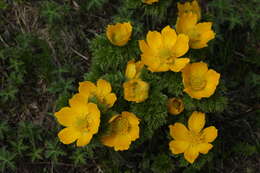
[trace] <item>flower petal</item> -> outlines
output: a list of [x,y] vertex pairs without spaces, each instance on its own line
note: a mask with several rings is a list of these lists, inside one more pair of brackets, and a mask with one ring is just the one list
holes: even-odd
[[174,29],[173,30],[170,26],[166,26],[161,32],[162,33],[162,37],[164,46],[165,47],[169,49],[172,49],[175,44],[177,39],[177,35]]
[[184,157],[188,162],[192,164],[196,160],[199,155],[199,151],[198,151],[197,147],[189,147],[184,153]]
[[128,135],[117,135],[115,141],[115,145],[114,147],[115,151],[122,150],[120,151],[124,150],[128,150],[130,146],[131,142],[131,137]]
[[85,82],[80,82],[79,85],[79,89],[78,89],[80,94],[88,96],[92,97],[91,96],[94,92],[95,94],[96,88],[95,84],[91,83],[93,82],[87,81],[83,81]]
[[142,53],[147,52],[149,52],[150,48],[149,47],[145,41],[146,40],[139,40],[138,43],[139,43],[139,47]]
[[115,143],[116,135],[111,135],[107,136],[103,136],[101,139],[102,144],[106,145],[107,146],[111,147],[115,146]]
[[129,136],[131,137],[131,141],[134,141],[139,138],[139,134],[140,128],[139,129],[138,125],[134,125],[136,126],[131,126],[128,132]]
[[81,134],[82,133],[73,127],[67,127],[69,128],[65,128],[61,130],[58,134],[58,136],[61,142],[65,144],[70,144],[72,143],[80,137]]
[[184,153],[187,149],[189,147],[190,143],[186,141],[173,140],[169,143],[169,147],[171,151],[173,154],[177,154]]
[[155,50],[161,47],[162,45],[162,37],[160,33],[156,31],[149,31],[147,35],[147,42],[150,48],[153,48],[151,49]]
[[208,69],[208,65],[206,63],[202,62],[195,62],[197,63],[192,63],[190,69],[190,74],[194,76],[201,77],[205,75],[207,73]]
[[97,82],[97,90],[99,91],[97,91],[99,95],[105,96],[106,95],[110,93],[112,89],[110,83],[108,81],[101,79],[100,78]]
[[190,59],[188,58],[177,58],[172,66],[171,64],[170,66],[170,70],[175,71],[173,72],[178,72],[182,70],[190,61]]
[[139,119],[134,115],[136,114],[132,114],[134,113],[123,111],[125,112],[120,113],[122,114],[122,117],[126,117],[130,124],[133,125],[138,125],[139,123]]
[[190,12],[188,13],[184,13],[180,15],[177,19],[176,26],[176,30],[178,34],[182,33],[187,34],[194,28],[198,20],[198,16],[194,13]]
[[207,94],[205,95],[208,97],[212,95],[212,93],[213,95],[215,91],[218,84],[219,84],[220,74],[215,71],[211,69],[206,73],[206,77],[207,83],[204,89]]
[[78,138],[76,146],[77,145],[79,147],[84,146],[88,144],[89,144],[90,140],[91,140],[93,135],[92,134],[88,132],[85,132]]
[[129,79],[131,79],[135,77],[137,71],[136,70],[136,66],[134,61],[132,60],[130,60],[127,64],[126,71],[125,72],[125,76]]
[[194,111],[190,117],[188,121],[188,126],[191,131],[198,133],[201,131],[205,124],[205,114],[201,112]]
[[78,94],[80,93],[73,95],[73,97],[69,100],[69,104],[71,107],[75,107],[79,104],[87,104],[88,102],[88,97],[86,95]]
[[202,132],[202,136],[205,142],[213,142],[216,138],[218,134],[218,130],[213,126],[212,126],[205,128]]
[[207,154],[209,150],[213,147],[213,145],[208,143],[202,143],[196,146],[197,147],[199,152],[203,154]]
[[64,126],[72,126],[76,120],[76,118],[75,114],[76,114],[72,109],[68,107],[65,107],[63,108],[59,111],[55,113],[55,116],[60,124]]
[[87,102],[87,98],[83,98],[85,97],[79,94],[77,94],[75,95],[69,100],[69,104],[70,104],[72,110],[76,113],[75,116],[81,116],[85,113],[88,112]]
[[117,99],[117,98],[115,93],[111,93],[105,96],[105,104],[108,105],[109,108],[112,107]]
[[189,131],[188,130],[183,124],[179,123],[175,123],[174,125],[170,125],[169,127],[170,129],[170,133],[171,137],[172,137],[176,140],[189,141],[190,139]]
[[90,124],[89,126],[90,126],[89,128],[91,133],[94,134],[98,132],[99,125],[100,123],[100,112],[96,104],[92,103],[88,103],[88,106],[87,104],[89,111],[90,112],[86,115],[88,120]]
[[188,36],[183,34],[179,34],[177,38],[177,40],[173,48],[174,54],[175,52],[176,57],[180,57],[184,55],[189,49],[189,38]]

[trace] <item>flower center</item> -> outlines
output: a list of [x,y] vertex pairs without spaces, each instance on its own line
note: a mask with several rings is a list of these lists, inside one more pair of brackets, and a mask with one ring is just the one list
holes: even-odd
[[190,84],[192,89],[196,91],[198,91],[204,89],[206,85],[206,81],[204,77],[200,76],[197,76],[191,75],[190,80]]
[[175,109],[180,110],[181,106],[181,104],[178,100],[174,99],[176,100],[172,101],[172,105]]
[[86,115],[83,117],[77,118],[76,122],[76,126],[78,129],[90,131],[90,125],[92,121],[88,113],[87,115]]
[[130,125],[127,119],[126,118],[118,117],[114,122],[112,125],[113,125],[113,132],[117,134],[122,134],[120,135],[124,134],[123,135],[127,134],[130,127]]
[[123,40],[124,36],[124,34],[120,32],[116,32],[118,33],[114,33],[112,36],[112,40],[115,42],[119,42]]
[[172,57],[172,51],[171,51],[168,49],[164,48],[159,51],[159,56],[164,59],[168,59]]
[[197,145],[201,143],[203,143],[203,139],[200,133],[191,132],[191,136],[190,134],[191,138],[190,136],[191,144],[192,145],[194,146]]

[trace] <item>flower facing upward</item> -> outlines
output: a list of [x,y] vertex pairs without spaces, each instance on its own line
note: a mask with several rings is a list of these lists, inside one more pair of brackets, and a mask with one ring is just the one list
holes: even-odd
[[199,49],[205,47],[207,47],[207,43],[211,40],[215,38],[215,33],[211,30],[212,24],[212,22],[209,22],[197,23],[198,19],[197,15],[194,13],[190,12],[188,13],[184,13],[178,17],[176,25],[176,30],[178,34],[185,34],[189,36],[189,46],[194,49]]
[[160,0],[142,0],[143,3],[149,4],[149,5],[159,1]]
[[124,93],[124,99],[128,101],[132,101],[138,103],[145,101],[148,97],[149,88],[149,84],[148,83],[143,81],[140,79],[132,79],[128,81],[123,83]]
[[197,1],[195,0],[191,2],[187,2],[183,4],[182,4],[178,2],[177,4],[178,12],[178,16],[181,16],[182,14],[191,12],[196,14],[197,16],[198,21],[200,20],[201,16],[201,10],[199,5]]
[[105,145],[110,147],[114,147],[115,152],[116,151],[121,150],[125,150],[129,149],[131,142],[134,141],[139,138],[139,128],[138,123],[139,125],[139,120],[135,115],[135,114],[128,112],[123,112],[119,115],[114,116],[109,120],[109,124],[108,131],[101,139],[101,142]]
[[112,107],[117,99],[115,93],[111,93],[112,89],[110,84],[108,81],[101,79],[100,78],[97,82],[97,85],[96,85],[89,81],[80,82],[79,85],[79,94],[88,99],[96,98],[98,101],[98,103],[103,105],[107,108],[108,108]]
[[199,153],[205,154],[209,153],[208,152],[213,146],[213,145],[209,143],[213,142],[216,139],[217,135],[217,129],[213,126],[208,127],[203,130],[202,130],[205,124],[205,114],[200,112],[193,112],[188,121],[188,125],[189,131],[183,124],[179,123],[175,123],[174,125],[169,126],[170,130],[170,134],[173,139],[169,144],[170,149],[173,154],[177,154],[184,153],[184,157],[189,163],[193,163],[199,155]]
[[216,88],[219,82],[220,74],[213,70],[208,68],[207,64],[202,62],[198,62],[196,63],[188,64],[182,71],[182,75],[184,87],[184,92],[185,92],[190,96],[193,98],[200,99],[205,97],[209,97],[213,94],[214,94]]
[[131,61],[128,61],[125,73],[126,78],[130,79],[139,78],[140,76],[141,71],[144,65],[141,61],[136,62],[133,60],[129,60]]
[[69,103],[70,107],[65,107],[63,108],[59,111],[55,113],[55,116],[60,124],[66,127],[67,128],[62,129],[58,134],[58,136],[61,142],[65,144],[70,144],[77,140],[76,146],[84,146],[88,144],[92,138],[93,134],[97,134],[100,122],[100,112],[96,104],[90,103],[89,103],[81,96],[77,94],[72,97],[74,98],[69,100]]
[[171,70],[175,72],[179,72],[188,62],[189,64],[189,58],[177,58],[182,56],[187,52],[189,48],[188,44],[189,40],[188,36],[181,34],[177,35],[174,29],[173,30],[170,26],[166,26],[166,27],[162,29],[161,33],[160,33],[156,31],[149,31],[147,35],[146,41],[144,40],[140,40],[139,42],[139,46],[142,52],[141,58],[143,63],[148,66],[148,69],[153,72],[161,72]]
[[169,113],[173,115],[177,115],[181,113],[184,109],[184,105],[182,100],[178,98],[173,98],[169,99],[167,104],[168,110]]
[[119,46],[124,46],[129,40],[132,33],[132,27],[130,23],[129,22],[125,22],[123,23],[118,23],[114,25],[109,25],[107,26],[106,33],[107,37],[112,44]]

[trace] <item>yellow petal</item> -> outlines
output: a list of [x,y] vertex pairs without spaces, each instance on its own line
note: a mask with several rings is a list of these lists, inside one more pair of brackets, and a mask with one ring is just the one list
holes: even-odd
[[139,133],[140,127],[139,129],[138,125],[134,126],[131,126],[128,133],[131,138],[131,141],[134,141],[139,138]]
[[91,140],[93,135],[91,133],[87,132],[84,133],[78,138],[76,146],[77,145],[79,147],[84,146],[88,144],[89,144],[90,140]]
[[112,107],[117,99],[116,94],[115,93],[111,93],[105,96],[105,104],[108,105],[108,108]]
[[213,126],[212,126],[205,128],[202,132],[202,138],[205,140],[203,141],[210,143],[208,142],[213,142],[216,138],[218,134],[218,130]]
[[169,147],[171,151],[173,154],[177,154],[184,153],[186,151],[190,144],[186,141],[173,140],[169,143]]
[[190,140],[190,137],[188,129],[182,124],[180,123],[175,123],[174,125],[170,125],[169,128],[170,128],[170,132],[171,138],[172,136],[175,140],[188,141]]
[[205,75],[207,73],[208,69],[208,65],[206,63],[202,62],[195,62],[197,63],[192,63],[190,69],[190,73],[191,75],[200,77]]
[[178,72],[182,70],[190,61],[190,59],[188,58],[177,58],[174,63],[175,64],[170,65],[170,70],[176,72]]
[[201,112],[194,111],[190,117],[188,121],[188,126],[191,131],[198,133],[201,131],[205,124],[205,114]]
[[218,86],[220,77],[220,74],[215,71],[211,69],[206,73],[206,77],[207,83],[204,90],[208,93],[207,94],[206,96],[208,97],[212,95],[212,93],[213,95],[215,91],[217,86]]
[[86,82],[80,82],[79,85],[79,93],[83,95],[91,97],[96,90],[96,87],[94,83],[93,85],[93,83],[89,81],[84,81]]
[[162,47],[162,37],[160,33],[156,31],[149,31],[147,35],[147,42],[150,48],[153,48],[151,49],[155,50],[159,48]]
[[177,3],[178,11],[178,16],[180,16],[184,13],[188,13],[191,12],[196,14],[199,21],[201,17],[201,10],[199,5],[197,1],[195,0],[194,1],[190,2],[192,3],[188,2],[183,3],[185,4]]
[[178,57],[182,56],[188,51],[189,47],[189,37],[183,34],[179,34],[177,38],[176,44],[174,45],[173,50],[177,58]]
[[76,118],[75,114],[76,114],[72,109],[68,107],[65,107],[63,108],[59,111],[55,113],[55,116],[60,124],[64,126],[72,126],[76,120]]
[[120,113],[122,114],[122,117],[126,117],[127,118],[129,122],[132,126],[140,124],[139,123],[139,119],[134,115],[136,114],[132,114],[134,113],[123,111],[125,112]]
[[100,112],[96,104],[92,103],[88,103],[88,106],[87,104],[89,111],[87,115],[86,116],[88,117],[86,117],[90,124],[89,123],[90,128],[89,126],[89,131],[93,134],[97,133],[98,131],[99,126],[100,122]]
[[142,2],[150,5],[154,3],[160,1],[158,0],[142,0]]
[[116,139],[115,135],[110,135],[112,136],[103,136],[101,139],[102,144],[107,146],[111,147],[115,146],[115,139]]
[[110,123],[116,119],[118,117],[122,115],[119,114],[117,115],[112,116],[108,122]]
[[182,33],[186,34],[190,34],[188,33],[194,28],[196,24],[198,19],[197,15],[191,12],[187,13],[184,13],[177,18],[176,27],[176,31],[178,34]]
[[188,162],[192,164],[196,160],[199,155],[199,151],[198,151],[197,147],[189,147],[184,153],[184,157]]
[[72,127],[67,127],[69,128],[65,128],[61,130],[58,134],[58,136],[61,142],[65,144],[70,144],[72,143],[79,138],[81,134],[80,131],[79,131],[76,129]]
[[190,47],[192,47],[194,49],[199,49],[207,46],[207,43],[211,40],[215,38],[215,34],[212,29],[211,31],[212,23],[213,22],[202,22],[204,23],[199,23],[196,25],[191,33],[193,32],[193,34],[189,34],[190,38]]
[[160,63],[160,59],[157,57],[153,55],[143,54],[142,53],[141,58],[142,62],[149,67],[148,69],[153,72],[157,71],[158,67],[159,69]]
[[213,145],[208,143],[202,143],[196,146],[197,147],[199,152],[203,154],[207,154],[209,150],[213,147]]
[[115,140],[115,145],[114,147],[115,151],[119,151],[119,150],[123,151],[124,150],[128,150],[130,146],[131,142],[131,137],[128,135],[117,135],[116,139]]
[[87,95],[83,95],[78,93],[78,94],[73,95],[73,96],[69,101],[69,105],[72,107],[77,107],[78,104],[87,104],[88,102],[88,97],[85,96]]
[[87,112],[88,112],[87,102],[86,98],[83,95],[78,94],[74,95],[69,101],[69,105],[70,104],[72,110],[76,113],[75,116],[77,116],[77,117],[82,115],[86,113]]
[[98,91],[96,92],[100,93],[98,94],[104,96],[110,93],[112,89],[110,83],[108,81],[101,79],[100,78],[97,82],[97,89]]
[[125,72],[125,76],[129,79],[131,79],[135,77],[136,73],[136,66],[134,61],[132,60],[130,60],[127,64],[126,71]]
[[182,70],[182,76],[184,87],[185,88],[190,88],[190,83],[189,78],[190,80],[190,74],[191,64],[187,64]]
[[176,42],[177,38],[177,36],[175,30],[170,27],[171,26],[167,26],[161,31],[162,35],[162,36],[164,47],[169,48],[167,49],[172,49]]
[[150,51],[150,49],[146,42],[144,41],[146,40],[139,40],[138,43],[139,43],[139,47],[142,52],[142,53]]

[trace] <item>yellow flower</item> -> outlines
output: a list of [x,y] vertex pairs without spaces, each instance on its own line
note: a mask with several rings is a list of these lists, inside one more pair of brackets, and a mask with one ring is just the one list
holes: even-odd
[[213,70],[208,68],[207,64],[202,62],[198,62],[196,63],[188,64],[182,71],[182,75],[184,87],[184,92],[186,92],[189,96],[193,98],[200,99],[205,97],[209,97],[213,94],[214,94],[216,88],[219,82],[220,74]]
[[197,16],[198,21],[200,20],[201,16],[201,10],[199,5],[197,1],[195,0],[191,2],[187,2],[183,4],[182,4],[178,2],[177,4],[178,12],[178,16],[180,16],[184,13],[188,13],[191,12],[196,14]]
[[184,109],[184,105],[182,100],[178,98],[173,98],[169,99],[167,104],[168,110],[169,113],[173,115],[177,115],[181,113]]
[[86,98],[87,99],[96,98],[100,104],[101,104],[107,107],[108,108],[112,107],[117,99],[116,95],[115,93],[111,93],[112,89],[110,84],[108,81],[101,79],[100,78],[97,82],[97,87],[96,85],[89,81],[80,82],[79,85],[79,94]]
[[87,102],[81,95],[77,94],[72,97],[74,98],[69,100],[69,103],[70,107],[65,107],[55,113],[55,116],[60,124],[66,127],[67,128],[62,129],[58,134],[58,136],[61,142],[65,144],[70,144],[77,140],[76,146],[84,146],[88,144],[92,138],[93,134],[97,134],[100,122],[100,112],[96,104],[90,103]]
[[129,149],[131,142],[134,141],[139,138],[139,128],[138,123],[139,125],[139,120],[135,115],[135,114],[128,112],[123,112],[119,115],[113,116],[109,121],[109,129],[106,135],[105,135],[101,138],[101,142],[105,145],[110,147],[114,147],[115,152],[116,151],[121,150],[125,150]]
[[188,13],[184,13],[178,17],[176,25],[176,30],[178,34],[185,34],[189,36],[189,46],[194,49],[199,49],[205,47],[207,47],[207,43],[211,40],[215,38],[215,33],[211,30],[212,24],[212,22],[209,22],[197,23],[198,19],[197,15],[194,13],[190,12]]
[[129,79],[139,78],[141,71],[144,65],[141,61],[136,62],[133,60],[129,60],[131,61],[128,61],[126,69],[125,76]]
[[216,138],[218,133],[217,129],[213,126],[208,127],[203,130],[202,130],[205,124],[205,114],[200,112],[193,112],[188,121],[188,125],[189,131],[183,124],[179,123],[175,123],[174,125],[169,126],[170,130],[170,134],[173,139],[169,144],[170,149],[173,154],[177,154],[184,153],[184,157],[188,162],[192,164],[196,159],[199,155],[199,153],[203,154],[207,154],[208,152],[213,146],[213,145],[209,143],[213,142]]
[[140,79],[132,79],[128,81],[123,83],[124,93],[124,99],[128,101],[132,101],[138,103],[145,101],[148,97],[149,88],[149,84],[145,82]]
[[170,26],[166,26],[166,27],[162,29],[161,33],[160,33],[156,31],[149,31],[146,39],[147,41],[143,40],[139,40],[139,46],[142,52],[141,58],[143,63],[148,66],[148,69],[153,72],[161,72],[171,70],[175,72],[179,72],[185,65],[189,63],[189,58],[177,58],[182,56],[187,52],[189,48],[188,44],[189,40],[188,36],[181,34],[177,35],[174,29],[173,30]]
[[107,37],[112,44],[119,46],[124,46],[129,40],[132,33],[132,27],[130,23],[131,22],[125,22],[123,23],[118,23],[114,25],[109,25],[107,26],[106,33]]
[[159,1],[160,0],[142,0],[142,2],[148,4],[152,4]]

